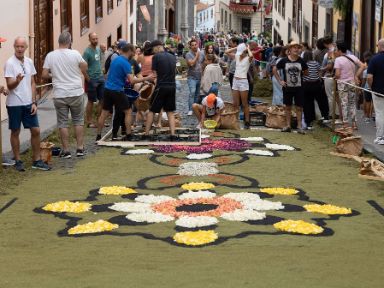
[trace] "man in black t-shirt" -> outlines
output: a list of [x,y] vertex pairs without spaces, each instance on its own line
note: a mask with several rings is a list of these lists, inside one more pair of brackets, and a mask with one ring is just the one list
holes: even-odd
[[373,90],[372,97],[373,101],[375,110],[376,132],[376,137],[373,143],[380,145],[384,145],[384,82],[384,39],[380,39],[378,43],[378,47],[379,53],[377,54],[370,60],[367,72],[367,80],[369,87]]
[[[308,67],[304,60],[299,56],[301,45],[293,41],[289,45],[289,56],[280,60],[273,69],[273,73],[276,78],[283,87],[283,102],[285,109],[286,127],[282,128],[282,132],[291,132],[291,112],[293,101],[295,103],[298,125],[298,133],[305,134],[304,130],[302,128],[302,114],[304,98],[304,92],[302,84],[302,76],[308,74]],[[284,80],[281,79],[278,70],[283,69]]]
[[176,57],[164,51],[164,47],[162,42],[158,40],[154,40],[151,44],[154,54],[155,54],[152,60],[152,70],[156,78],[157,77],[155,90],[152,96],[150,110],[147,116],[146,127],[146,135],[149,135],[150,128],[152,127],[154,113],[159,113],[163,109],[167,114],[169,122],[171,136],[170,139],[175,141],[175,123],[174,112],[176,109],[176,84],[175,80],[176,72]]

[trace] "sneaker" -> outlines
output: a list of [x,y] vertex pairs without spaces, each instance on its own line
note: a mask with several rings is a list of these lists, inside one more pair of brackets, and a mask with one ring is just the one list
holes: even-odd
[[283,127],[285,128],[281,129],[281,132],[289,132],[287,133],[291,132],[291,128],[289,127]]
[[248,122],[244,122],[244,129],[250,129],[250,123]]
[[97,142],[101,140],[101,134],[98,134],[96,137],[95,143],[97,144]]
[[41,160],[36,160],[38,161],[34,161],[32,165],[32,169],[40,169],[38,170],[48,171],[52,169],[45,163]]
[[339,119],[338,118],[335,122],[335,124],[343,124],[343,121]]
[[8,158],[4,159],[3,158],[2,165],[3,166],[13,166],[15,165],[16,161],[12,159],[6,159]]
[[366,117],[364,117],[364,122],[366,123],[370,123],[370,118]]
[[301,128],[298,128],[297,131],[298,134],[302,134],[302,135],[306,134],[305,130]]
[[61,151],[61,152],[59,156],[60,158],[69,159],[71,158],[71,153],[68,151]]
[[331,123],[331,120],[329,119],[323,119],[322,122],[323,124],[327,124]]
[[132,134],[129,134],[125,135],[122,139],[122,141],[131,141],[132,139]]
[[121,140],[121,138],[117,136],[119,135],[115,134],[112,134],[112,141],[117,141]]
[[16,170],[20,172],[24,172],[25,171],[24,164],[21,160],[17,160],[16,159],[15,164],[14,166]]
[[376,143],[379,145],[384,145],[384,138],[382,138]]
[[193,114],[192,110],[191,112],[190,110],[187,114],[188,116],[192,116]]
[[76,152],[76,157],[81,157],[85,156],[85,154],[84,149],[77,149]]
[[382,137],[378,137],[376,138],[375,138],[373,142],[375,143],[373,144],[378,144],[381,139],[382,141]]
[[313,126],[307,126],[307,130],[313,130]]

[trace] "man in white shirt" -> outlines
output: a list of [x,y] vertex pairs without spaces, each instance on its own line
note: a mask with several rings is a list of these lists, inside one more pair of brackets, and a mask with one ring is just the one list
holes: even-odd
[[69,110],[71,113],[72,122],[74,126],[77,144],[76,157],[84,156],[84,134],[83,130],[84,122],[84,93],[82,75],[86,76],[87,64],[78,51],[70,49],[72,38],[70,32],[63,32],[59,37],[59,49],[51,52],[47,55],[44,63],[42,75],[44,79],[50,79],[52,76],[53,90],[53,98],[57,116],[57,123],[59,130],[63,149],[60,155],[63,158],[68,159],[72,157],[69,148],[69,125],[68,120]]
[[9,94],[6,100],[6,104],[8,113],[9,127],[11,131],[10,139],[15,161],[15,168],[20,172],[25,171],[23,163],[20,159],[20,139],[19,139],[21,124],[22,122],[25,129],[30,129],[31,133],[31,141],[33,162],[32,169],[49,170],[51,168],[40,159],[40,130],[37,115],[36,90],[36,84],[34,78],[36,71],[32,60],[24,56],[25,52],[28,47],[26,39],[21,37],[16,37],[14,44],[15,54],[7,60],[4,70],[4,74]]

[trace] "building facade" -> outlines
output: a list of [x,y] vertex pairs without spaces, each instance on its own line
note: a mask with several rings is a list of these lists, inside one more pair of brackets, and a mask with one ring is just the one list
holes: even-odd
[[216,32],[216,27],[215,23],[216,23],[215,19],[216,15],[215,10],[215,4],[209,5],[202,3],[198,3],[196,6],[195,28],[196,33],[197,32],[209,32],[211,33]]
[[137,40],[140,43],[150,40],[159,39],[163,41],[172,33],[180,35],[183,41],[187,41],[194,31],[194,1],[182,0],[137,0],[137,23],[138,23]]
[[[42,83],[41,76],[42,68],[46,54],[58,47],[57,39],[62,31],[69,31],[73,37],[73,48],[81,52],[88,46],[88,34],[95,31],[99,37],[99,42],[110,45],[118,39],[124,38],[135,44],[136,34],[136,1],[130,0],[58,0],[54,1],[48,0],[14,0],[12,1],[0,1],[0,11],[4,12],[0,20],[0,27],[10,27],[7,29],[3,29],[0,36],[9,40],[1,46],[0,52],[0,65],[3,66],[6,60],[14,53],[13,46],[13,40],[18,36],[22,36],[27,38],[29,45],[27,56],[33,59],[38,73],[36,79],[37,84]],[[5,97],[1,96],[1,119],[6,119],[5,102]],[[0,81],[1,85],[5,85],[5,80],[3,74],[3,69],[0,69]]]
[[273,42],[276,43],[281,40],[286,44],[290,39],[299,42],[307,42],[310,46],[314,47],[316,43],[317,39],[332,34],[332,29],[333,11],[332,6],[320,5],[319,0],[273,0],[273,7],[272,17],[273,25]]

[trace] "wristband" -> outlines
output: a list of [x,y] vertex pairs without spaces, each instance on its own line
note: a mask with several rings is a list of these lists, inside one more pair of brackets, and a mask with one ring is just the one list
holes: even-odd
[[37,102],[35,100],[33,103],[32,101],[32,106],[33,104],[36,105],[37,107]]

